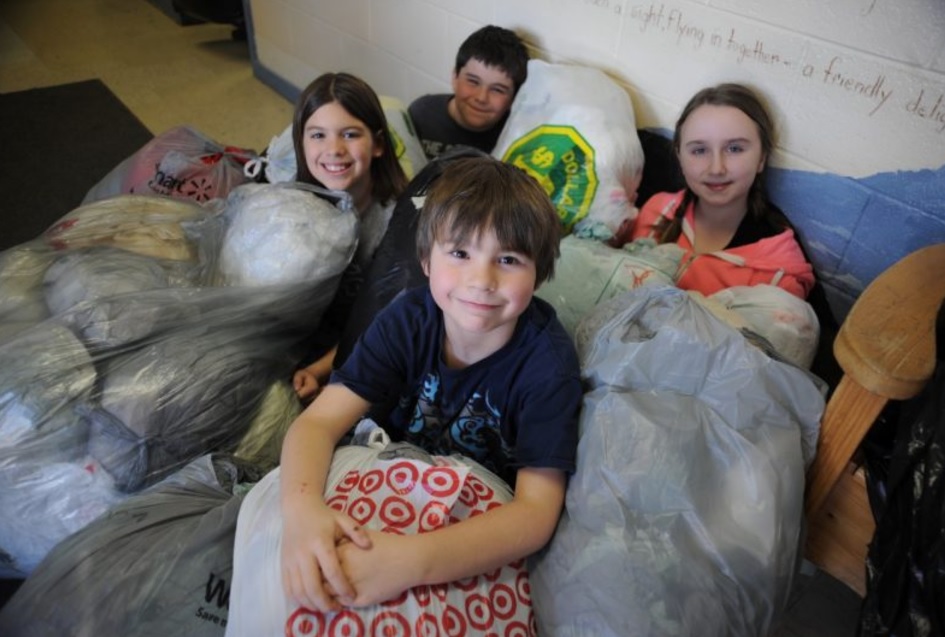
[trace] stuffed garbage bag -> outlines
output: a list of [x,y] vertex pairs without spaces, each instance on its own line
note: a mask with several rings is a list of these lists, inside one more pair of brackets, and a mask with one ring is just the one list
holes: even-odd
[[531,585],[540,635],[547,636],[755,636],[767,634],[785,608],[801,552],[805,456],[804,437],[817,430],[825,401],[819,387],[803,369],[771,358],[681,290],[671,287],[644,286],[599,305],[578,327],[576,339],[588,392],[583,405],[576,471],[568,484],[565,512],[549,545],[531,560]]
[[628,92],[599,69],[580,65],[558,64],[533,59],[528,62],[528,77],[513,101],[509,117],[492,152],[495,157],[520,167],[540,182],[554,203],[564,228],[586,237],[608,239],[615,235],[622,225],[635,219],[638,211],[635,205],[643,171],[644,155],[636,127],[633,107]]
[[165,481],[131,497],[55,547],[24,582],[0,612],[0,634],[9,637],[69,637],[134,635],[138,637],[222,637],[226,626],[232,565],[233,541],[241,498],[240,483],[257,481],[260,476],[255,468],[222,455],[201,456]]

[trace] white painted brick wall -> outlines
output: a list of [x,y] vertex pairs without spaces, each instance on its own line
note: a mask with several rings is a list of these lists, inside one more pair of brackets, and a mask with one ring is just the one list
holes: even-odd
[[408,102],[422,93],[448,91],[453,58],[460,42],[477,27],[494,22],[522,33],[536,56],[550,61],[588,64],[604,69],[630,92],[640,126],[670,128],[682,104],[700,87],[725,80],[745,81],[759,87],[773,103],[781,128],[781,152],[775,162],[785,167],[860,177],[879,172],[941,167],[945,162],[945,3],[940,0],[757,0],[667,1],[617,0],[250,0],[258,60],[267,69],[299,89],[324,70],[347,70],[363,77],[379,92]]

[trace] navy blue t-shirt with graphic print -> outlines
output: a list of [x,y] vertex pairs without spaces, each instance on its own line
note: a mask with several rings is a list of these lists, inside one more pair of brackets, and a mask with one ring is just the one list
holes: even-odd
[[551,305],[535,297],[520,317],[510,341],[490,356],[461,370],[446,366],[443,353],[444,327],[442,312],[435,303],[427,285],[404,292],[379,313],[341,368],[333,372],[330,382],[340,382],[373,405],[395,405],[387,414],[372,413],[393,439],[408,441],[436,455],[460,454],[471,457],[513,485],[516,471],[522,467],[556,468],[569,473],[574,471],[582,390],[579,365],[573,343],[558,320]]

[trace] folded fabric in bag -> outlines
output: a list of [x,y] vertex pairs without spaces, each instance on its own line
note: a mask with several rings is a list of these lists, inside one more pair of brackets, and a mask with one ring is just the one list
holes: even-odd
[[217,198],[225,198],[232,189],[250,179],[243,174],[243,164],[257,155],[252,150],[222,145],[193,128],[186,126],[178,126],[161,133],[119,164],[86,194],[83,204],[123,194],[159,195],[192,200],[201,204]]
[[[5,325],[13,323],[35,324],[49,316],[42,294],[42,283],[44,274],[52,258],[51,254],[46,250],[27,246],[15,247],[0,253],[0,324]],[[6,340],[0,331],[0,342]]]
[[222,456],[203,456],[148,491],[132,496],[54,548],[0,611],[0,633],[6,637],[90,636],[183,637],[222,637],[226,624],[234,533],[241,497],[233,494],[237,484],[259,479],[255,468]]
[[172,285],[178,286],[189,285],[185,274],[176,268],[179,262],[162,260],[116,248],[98,246],[63,252],[49,267],[44,278],[44,292],[49,311],[80,335],[88,345],[115,347],[150,335],[161,326],[180,325],[195,315],[194,309],[187,304],[188,292],[168,289]]
[[[350,608],[326,614],[294,605],[284,594],[281,582],[280,546],[282,529],[278,467],[261,480],[247,495],[240,512],[234,550],[234,572],[226,637],[257,637],[261,635],[311,636],[430,634],[469,634],[534,635],[534,617],[531,610],[528,576],[522,560],[486,574],[449,584],[417,587],[388,602],[365,608]],[[433,457],[408,445],[390,445],[385,449],[354,445],[335,449],[326,487],[326,503],[352,517],[366,528],[402,534],[423,533],[472,516],[511,500],[511,491],[501,480],[477,464],[458,457]]]
[[48,307],[52,314],[60,314],[85,301],[94,301],[106,296],[168,287],[168,275],[156,259],[116,248],[99,247],[69,251],[60,256],[47,270],[43,282]]
[[737,286],[724,289],[709,296],[708,299],[737,314],[745,323],[746,328],[767,340],[775,351],[785,359],[805,369],[810,369],[817,351],[820,334],[819,320],[811,304],[780,287],[769,285]]
[[[233,286],[253,286],[300,283],[338,278],[352,258],[358,240],[358,220],[347,194],[294,182],[280,184],[247,184],[233,192],[227,201],[226,214],[227,226],[220,252],[219,270],[225,284]],[[333,197],[338,205],[324,197]]]
[[583,236],[606,239],[614,235],[623,223],[634,220],[638,211],[635,204],[644,164],[643,150],[636,128],[633,108],[628,92],[599,69],[577,65],[553,64],[532,58],[528,64],[528,76],[515,98],[507,121],[492,152],[494,156],[522,168],[541,183],[557,208],[563,227]]
[[45,231],[43,238],[50,247],[59,251],[99,245],[106,245],[157,258],[193,262],[197,259],[197,249],[186,230],[187,224],[205,218],[214,212],[193,202],[172,199],[168,197],[125,194],[85,204],[67,214]]
[[[0,454],[11,453],[20,444],[32,444],[48,433],[71,426],[75,418],[72,407],[91,398],[97,377],[92,358],[86,348],[70,330],[54,320],[47,320],[21,333],[15,340],[0,346]],[[4,455],[0,455],[0,469],[11,459]]]
[[683,253],[675,243],[649,247],[637,243],[633,252],[622,248],[614,248],[597,240],[568,235],[560,241],[560,255],[555,264],[555,275],[535,292],[537,296],[549,302],[555,309],[559,319],[569,334],[573,335],[579,321],[598,304],[625,292],[643,285],[675,285],[674,277]]
[[799,557],[803,512],[804,468],[816,438],[824,404],[823,395],[805,371],[767,356],[680,289],[644,286],[600,305],[579,326],[576,339],[588,388],[581,414],[577,470],[567,485],[566,510],[549,545],[530,562],[532,591],[540,635],[751,637],[767,634],[786,607]]

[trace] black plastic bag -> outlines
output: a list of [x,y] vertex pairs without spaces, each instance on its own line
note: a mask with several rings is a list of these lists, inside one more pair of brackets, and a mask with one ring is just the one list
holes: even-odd
[[867,555],[867,590],[861,610],[858,636],[927,637],[945,635],[945,303],[938,312],[936,327],[936,366],[933,376],[919,396],[901,404],[896,438],[893,446],[880,510],[876,511],[877,527]]

